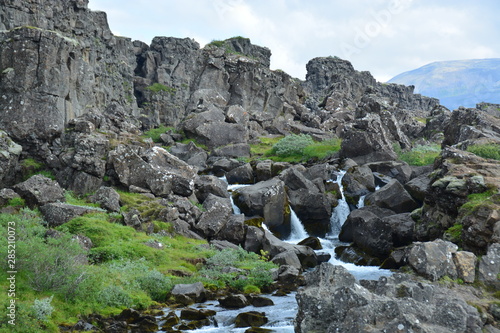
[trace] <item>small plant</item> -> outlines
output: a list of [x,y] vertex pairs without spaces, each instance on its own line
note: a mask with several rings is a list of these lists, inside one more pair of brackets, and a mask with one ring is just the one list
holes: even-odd
[[16,207],[24,207],[25,205],[25,200],[22,198],[20,197],[16,197],[9,200],[7,205],[9,206]]
[[48,320],[51,316],[54,309],[52,305],[51,304],[53,297],[52,295],[51,297],[42,299],[42,300],[35,299],[34,303],[32,307],[35,318],[43,322]]
[[174,129],[171,127],[167,127],[163,125],[162,125],[157,128],[151,129],[143,133],[145,134],[141,137],[147,138],[151,138],[153,142],[158,143],[162,142],[160,136],[165,133],[169,131]]
[[472,145],[467,148],[467,151],[472,153],[483,158],[498,160],[500,160],[500,144],[479,144],[477,145]]
[[295,155],[301,155],[306,147],[315,143],[309,135],[301,134],[297,135],[293,134],[288,136],[287,136],[282,139],[275,144],[272,149],[273,153],[278,156],[283,157],[287,157]]

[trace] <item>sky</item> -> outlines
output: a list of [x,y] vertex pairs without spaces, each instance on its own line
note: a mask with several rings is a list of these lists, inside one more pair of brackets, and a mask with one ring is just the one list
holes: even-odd
[[496,0],[285,0],[89,0],[89,8],[106,12],[111,30],[115,35],[128,37],[150,44],[154,36],[163,36],[195,39],[201,47],[214,40],[222,40],[237,36],[249,38],[253,44],[267,47],[272,51],[271,70],[280,69],[299,79],[305,79],[307,62],[315,57],[336,56],[350,61],[357,70],[370,71],[378,81],[384,82],[399,74],[436,61],[493,58],[500,58],[500,19],[500,1]]

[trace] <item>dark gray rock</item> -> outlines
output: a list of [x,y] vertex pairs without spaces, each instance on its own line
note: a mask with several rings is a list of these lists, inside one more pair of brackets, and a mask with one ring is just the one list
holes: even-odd
[[210,194],[205,200],[203,204],[205,211],[204,211],[196,224],[196,229],[206,238],[211,239],[223,229],[228,222],[230,217],[233,213],[231,204],[229,198],[224,198],[218,197],[212,194]]
[[481,332],[483,323],[477,310],[456,294],[452,294],[448,289],[413,281],[400,273],[390,277],[383,277],[377,281],[362,281],[361,285],[357,283],[353,276],[342,267],[329,264],[322,264],[313,271],[305,275],[306,287],[299,290],[296,297],[298,302],[299,308],[295,324],[295,332],[345,332],[349,333],[362,332],[388,332],[411,331],[427,333],[440,332]]
[[28,206],[32,208],[50,203],[59,202],[64,202],[65,200],[64,191],[57,182],[41,175],[36,175],[23,182],[12,187],[25,201]]
[[431,182],[428,172],[424,174],[419,176],[407,182],[404,186],[407,192],[415,199],[421,202],[423,202],[426,195],[430,188]]
[[256,179],[257,182],[269,180],[273,176],[272,172],[272,168],[273,162],[270,160],[267,160],[263,161],[259,161],[256,165],[255,169]]
[[391,230],[392,243],[394,247],[400,247],[408,245],[414,240],[414,233],[415,221],[411,218],[410,213],[403,213],[381,218],[382,221],[388,224]]
[[306,246],[296,245],[292,244],[282,241],[276,237],[268,231],[264,231],[264,236],[262,242],[263,250],[269,253],[270,257],[273,258],[277,255],[284,252],[289,251],[293,251],[297,256],[303,269],[314,267],[318,264],[316,254],[312,249]]
[[390,209],[398,213],[410,212],[419,207],[418,205],[403,187],[400,182],[394,179],[386,185],[379,190],[369,195],[365,199],[365,204],[370,205],[376,205],[382,208]]
[[4,188],[0,190],[0,207],[7,205],[9,202],[11,200],[15,198],[20,198],[20,197],[14,190],[6,188]]
[[8,136],[6,132],[0,130],[0,188],[12,185],[16,182],[17,175],[16,174],[19,170],[19,166],[18,162],[22,151],[22,146],[17,144]]
[[500,244],[498,243],[491,244],[486,255],[481,258],[479,262],[478,279],[494,286],[499,287],[500,261]]
[[248,226],[247,229],[245,241],[244,245],[244,249],[249,252],[261,253],[260,252],[261,248],[262,250],[262,246],[264,235],[264,231],[260,228],[252,226]]
[[237,167],[227,172],[226,177],[229,184],[253,184],[255,183],[255,179],[253,170],[250,164],[246,162],[246,164]]
[[286,251],[279,253],[272,258],[271,261],[276,264],[280,266],[284,266],[284,265],[292,267],[298,270],[298,271],[302,271],[302,265],[295,251],[290,250],[286,250]]
[[213,155],[217,156],[228,157],[236,158],[241,157],[250,157],[250,147],[248,144],[244,143],[238,143],[234,144],[231,144],[220,147],[217,148],[213,150]]
[[95,194],[90,197],[90,201],[99,204],[103,208],[109,211],[114,212],[120,212],[120,195],[113,188],[109,187],[102,187],[97,190]]
[[242,294],[233,294],[235,295],[230,295],[223,298],[219,299],[220,306],[227,309],[238,309],[243,308],[249,305],[250,304],[247,298]]
[[412,169],[406,162],[394,161],[382,161],[378,162],[374,162],[366,164],[373,172],[376,172],[384,175],[398,180],[401,184],[405,184],[411,179],[412,173]]
[[195,180],[195,193],[198,200],[203,203],[210,193],[211,194],[224,198],[228,198],[229,194],[227,190],[227,183],[217,177],[208,175],[203,175]]
[[267,226],[272,229],[278,228],[287,222],[285,213],[286,203],[287,203],[284,183],[278,179],[274,178],[267,181],[257,183],[257,184],[240,188],[233,192],[233,198],[235,203],[246,216],[252,216],[257,215],[263,217]]
[[49,226],[53,228],[61,225],[69,221],[75,217],[84,215],[84,214],[97,211],[90,207],[84,207],[67,204],[57,202],[59,203],[49,203],[42,206],[40,208],[45,220]]
[[354,238],[353,236],[355,231],[359,226],[363,225],[371,220],[381,219],[396,214],[391,210],[382,208],[375,206],[365,206],[350,213],[347,219],[342,226],[339,236],[339,240],[346,242],[353,242]]
[[180,303],[184,305],[189,305],[196,302],[204,302],[206,299],[206,291],[202,282],[198,282],[193,284],[176,284],[171,291],[171,295],[175,298],[176,302]]
[[216,236],[216,238],[222,240],[226,240],[234,244],[243,246],[245,242],[246,231],[246,227],[243,213],[238,215],[231,215],[228,221],[224,227],[219,232]]
[[171,154],[177,157],[185,162],[190,165],[195,166],[201,171],[206,169],[207,165],[206,164],[208,158],[208,154],[201,148],[196,146],[195,142],[189,142],[188,144],[176,143],[175,146],[172,146],[169,151]]
[[433,281],[435,281],[445,276],[447,276],[453,279],[457,278],[457,270],[453,260],[453,253],[457,252],[458,246],[452,243],[438,239],[438,240],[431,242],[415,243],[411,249],[408,256],[408,264],[419,274]]

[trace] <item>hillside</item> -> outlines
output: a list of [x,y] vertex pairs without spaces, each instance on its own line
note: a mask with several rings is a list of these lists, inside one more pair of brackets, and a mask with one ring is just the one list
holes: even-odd
[[500,59],[473,59],[471,60],[463,60],[435,62],[413,70],[398,75],[387,82],[415,86],[415,92],[424,95],[440,99],[441,104],[452,110],[456,109],[460,106],[469,107],[474,107],[479,102],[500,103]]

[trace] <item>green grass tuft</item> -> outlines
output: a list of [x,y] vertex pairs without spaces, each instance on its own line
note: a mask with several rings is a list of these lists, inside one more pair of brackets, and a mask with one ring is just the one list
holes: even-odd
[[157,128],[151,129],[145,132],[144,133],[142,136],[144,138],[151,138],[153,142],[158,143],[162,142],[160,137],[161,135],[162,134],[174,129],[173,127],[169,127],[162,125]]
[[441,151],[440,145],[435,144],[430,145],[425,146],[419,145],[413,148],[407,152],[402,152],[398,145],[395,145],[395,151],[398,155],[399,159],[411,165],[416,166],[421,166],[428,165],[433,163],[436,157],[438,157]]
[[478,145],[472,145],[467,148],[467,151],[472,153],[483,158],[498,160],[500,160],[500,144],[480,144]]

